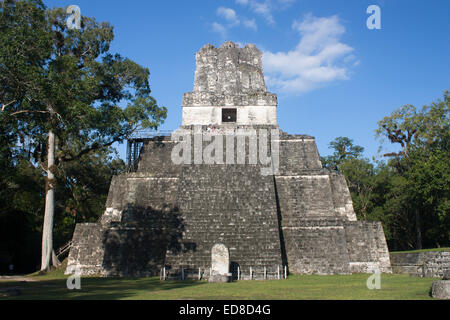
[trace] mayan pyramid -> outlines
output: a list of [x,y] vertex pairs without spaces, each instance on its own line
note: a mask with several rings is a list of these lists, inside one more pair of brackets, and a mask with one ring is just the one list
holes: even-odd
[[196,55],[197,66],[193,92],[184,94],[182,106],[182,125],[168,137],[163,136],[141,140],[129,173],[113,177],[104,214],[98,223],[76,225],[66,273],[99,274],[106,276],[158,276],[163,271],[175,278],[208,278],[211,265],[211,250],[215,244],[224,244],[229,249],[230,269],[235,278],[248,279],[252,269],[252,279],[276,278],[285,267],[293,274],[345,274],[374,271],[391,272],[390,259],[381,222],[357,221],[348,187],[343,175],[323,169],[314,137],[306,135],[290,135],[280,130],[277,121],[277,95],[267,92],[262,65],[262,53],[252,44],[242,48],[231,42],[225,42],[220,48],[206,44]]

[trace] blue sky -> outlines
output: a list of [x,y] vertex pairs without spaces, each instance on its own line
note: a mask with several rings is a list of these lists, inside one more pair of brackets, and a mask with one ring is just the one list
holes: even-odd
[[[347,136],[366,149],[365,157],[378,156],[379,143],[375,138],[377,122],[404,104],[412,104],[419,107],[441,98],[443,91],[450,88],[450,1],[444,0],[221,0],[164,1],[144,0],[115,1],[97,0],[43,1],[48,7],[78,5],[83,15],[110,22],[115,27],[115,39],[111,49],[150,69],[152,94],[160,104],[168,107],[168,117],[161,130],[175,130],[181,123],[181,104],[183,93],[192,91],[195,71],[195,53],[206,43],[219,46],[227,39],[241,44],[254,43],[264,53],[263,66],[269,91],[278,94],[278,123],[284,132],[315,135],[320,154],[327,155],[329,142],[339,136]],[[370,5],[378,5],[381,10],[381,30],[368,30],[366,23],[370,15],[365,12]],[[125,149],[123,145],[118,148],[123,158]],[[393,146],[385,144],[385,150],[393,150]]]

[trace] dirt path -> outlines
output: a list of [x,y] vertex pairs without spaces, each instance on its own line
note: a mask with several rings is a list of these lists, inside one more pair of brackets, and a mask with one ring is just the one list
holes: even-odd
[[10,281],[19,282],[34,282],[38,281],[38,280],[30,278],[31,277],[19,276],[0,276],[0,282],[12,282]]

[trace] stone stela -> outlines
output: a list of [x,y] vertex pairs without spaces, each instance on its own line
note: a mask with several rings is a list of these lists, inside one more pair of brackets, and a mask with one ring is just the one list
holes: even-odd
[[228,249],[225,245],[221,244],[217,244],[212,247],[211,253],[211,275],[208,282],[229,282],[232,275],[229,271],[230,262],[229,257],[229,253]]
[[[260,174],[268,165],[249,159],[254,144],[244,139],[245,155],[241,160],[242,152],[233,152],[234,161],[227,161],[174,163],[171,158],[172,152],[177,145],[170,137],[158,137],[146,139],[139,151],[134,171],[113,177],[104,214],[97,223],[78,224],[75,229],[66,273],[99,274],[106,276],[157,276],[163,273],[169,279],[209,279],[210,275],[232,273],[232,279],[280,279],[280,273],[303,274],[339,274],[366,273],[374,269],[391,273],[389,254],[381,222],[357,221],[348,187],[342,174],[323,170],[314,136],[284,133],[278,126],[276,112],[278,104],[276,95],[267,91],[264,79],[261,52],[253,45],[240,46],[226,41],[221,47],[206,45],[196,54],[196,68],[193,91],[185,94],[182,100],[182,125],[173,134],[198,130],[205,134],[211,132],[232,132],[226,137],[238,140],[238,130],[277,130],[278,169],[266,175]],[[202,138],[198,146],[192,145],[192,157],[196,146],[206,150],[211,142]],[[275,139],[258,139],[258,146],[266,142],[269,151]],[[190,141],[195,141],[193,132]]]

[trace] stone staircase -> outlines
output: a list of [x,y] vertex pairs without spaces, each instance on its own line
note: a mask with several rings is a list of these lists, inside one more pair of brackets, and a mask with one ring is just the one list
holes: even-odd
[[168,253],[166,264],[174,269],[194,267],[208,269],[211,262],[211,248],[218,243],[222,243],[229,249],[231,262],[240,266],[241,270],[258,267],[282,265],[279,233],[275,195],[272,177],[265,177],[260,174],[260,167],[247,165],[238,166],[204,165],[200,166],[188,166],[184,168],[181,176],[178,193],[178,203],[184,218],[185,228],[183,240],[185,250],[180,254]]

